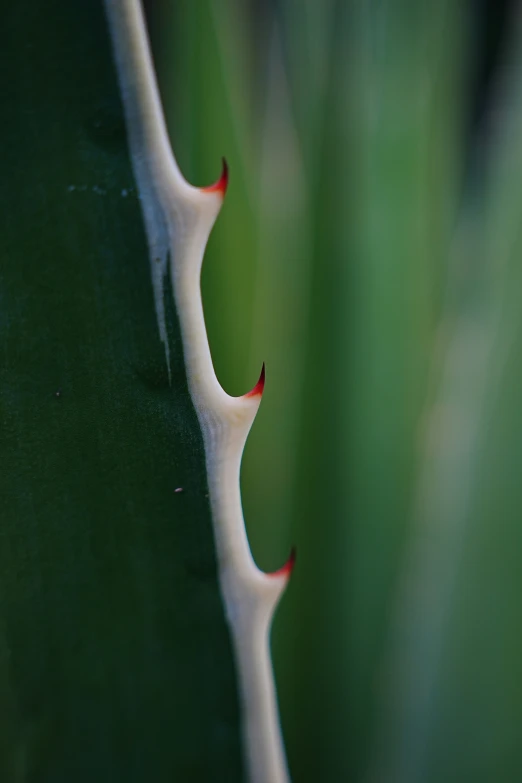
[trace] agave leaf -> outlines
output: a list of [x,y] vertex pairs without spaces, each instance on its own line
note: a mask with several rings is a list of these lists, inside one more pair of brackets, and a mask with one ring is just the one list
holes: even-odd
[[[293,700],[286,698],[287,680],[282,681],[282,707],[292,768],[298,779],[365,780],[376,752],[381,706],[378,684],[386,654],[395,585],[399,579],[403,548],[409,532],[412,494],[415,486],[419,423],[430,378],[430,357],[434,343],[451,229],[455,218],[458,182],[452,168],[459,137],[459,18],[458,9],[449,3],[359,2],[339,3],[329,18],[330,52],[317,57],[327,70],[326,95],[322,97],[323,123],[317,128],[307,122],[307,91],[295,89],[299,135],[305,142],[314,250],[306,365],[308,369],[299,454],[299,496],[295,505],[301,566],[293,587],[297,605],[286,632],[286,669],[292,659]],[[306,66],[306,37],[299,24],[285,26],[293,58],[293,80]],[[298,750],[303,742],[315,749],[306,759]]]
[[387,723],[389,743],[382,767],[386,780],[505,782],[516,779],[521,762],[522,687],[519,664],[522,648],[520,613],[521,484],[520,479],[522,419],[520,415],[522,326],[520,316],[521,253],[522,249],[520,179],[522,174],[521,27],[518,19],[495,95],[496,103],[481,156],[480,189],[462,216],[453,261],[454,270],[439,354],[440,378],[430,406],[415,532],[408,562],[409,594],[403,593],[391,676],[392,692]]
[[[215,382],[203,324],[200,344],[191,339],[186,317],[180,329],[179,307],[188,291],[187,309],[200,310],[199,269],[191,273],[192,288],[183,277],[184,247],[194,247],[191,216],[205,222],[201,250],[223,199],[221,190],[199,191],[180,181],[184,196],[156,187],[155,175],[176,163],[149,140],[162,134],[161,117],[148,57],[139,3],[110,0],[107,4],[119,67],[120,93],[103,4],[90,2],[41,4],[26,0],[4,12],[4,65],[1,76],[3,174],[0,285],[0,491],[1,513],[0,580],[0,780],[5,781],[131,781],[286,780],[283,757],[279,774],[268,778],[270,755],[262,768],[253,766],[251,751],[240,747],[258,713],[243,672],[249,667],[232,619],[245,614],[240,587],[224,607],[224,572],[236,586],[241,582],[226,556],[229,505],[239,502],[238,465],[249,424],[241,425],[236,447],[213,458],[230,471],[230,484],[207,472],[211,463],[206,417],[219,422],[220,411],[198,398],[197,361],[211,363],[206,384]],[[263,615],[263,625],[255,626],[250,646],[259,647],[265,682],[272,682],[266,642],[271,607],[286,582],[286,574],[265,577],[248,559],[244,567],[256,584],[248,596]],[[260,399],[254,395],[237,403],[252,419]],[[240,510],[234,521],[249,556]],[[276,718],[267,741],[280,744]],[[173,214],[165,215],[164,198],[171,199]]]

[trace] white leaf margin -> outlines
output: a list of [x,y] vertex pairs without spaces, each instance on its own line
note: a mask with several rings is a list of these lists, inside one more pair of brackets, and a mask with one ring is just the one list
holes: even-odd
[[208,482],[220,586],[232,638],[239,681],[243,743],[248,780],[252,783],[287,783],[289,777],[280,726],[269,644],[270,625],[277,605],[291,573],[293,558],[278,572],[266,574],[257,568],[250,551],[242,511],[239,480],[241,459],[247,437],[260,404],[264,375],[251,393],[237,398],[229,396],[219,384],[213,367],[204,319],[200,287],[200,273],[208,237],[222,205],[226,184],[226,172],[214,188],[201,189],[191,186],[183,178],[171,149],[152,62],[141,0],[105,0],[126,120],[131,156],[148,237],[151,272],[160,338],[165,346],[167,364],[170,368],[164,309],[164,279],[170,272],[181,331],[189,389],[203,434]]

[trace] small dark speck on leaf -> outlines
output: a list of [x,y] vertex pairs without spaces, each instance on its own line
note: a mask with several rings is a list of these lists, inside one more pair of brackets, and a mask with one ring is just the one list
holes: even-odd
[[180,493],[184,491],[182,487],[179,487],[175,489],[175,493]]

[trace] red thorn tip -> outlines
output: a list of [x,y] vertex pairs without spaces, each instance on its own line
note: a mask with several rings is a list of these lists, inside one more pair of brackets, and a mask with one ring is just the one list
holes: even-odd
[[289,557],[285,564],[281,568],[274,572],[269,573],[268,575],[273,577],[277,577],[284,576],[289,579],[292,573],[296,560],[296,547],[292,547]]
[[229,174],[228,165],[225,158],[223,156],[222,161],[222,172],[220,177],[218,181],[212,185],[201,189],[202,191],[208,193],[217,193],[224,197],[227,189],[228,184]]
[[248,397],[262,396],[265,384],[265,363],[263,362],[261,373],[258,381],[252,390],[244,396]]

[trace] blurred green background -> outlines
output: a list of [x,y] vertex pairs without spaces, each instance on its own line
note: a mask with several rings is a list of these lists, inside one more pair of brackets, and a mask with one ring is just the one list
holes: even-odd
[[506,0],[156,0],[147,4],[157,70],[176,156],[188,181],[205,186],[218,178],[223,154],[232,172],[225,205],[209,242],[201,281],[209,336],[217,374],[226,391],[239,396],[255,384],[263,360],[268,368],[265,396],[244,456],[242,482],[245,517],[254,557],[264,570],[280,567],[294,543],[298,553],[297,567],[274,623],[272,642],[284,733],[294,783],[349,781],[353,783],[485,783],[522,781],[522,35],[517,4]]

